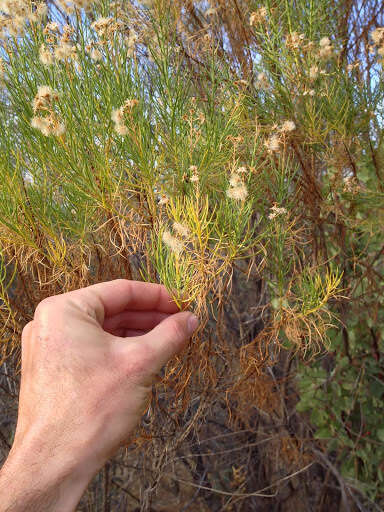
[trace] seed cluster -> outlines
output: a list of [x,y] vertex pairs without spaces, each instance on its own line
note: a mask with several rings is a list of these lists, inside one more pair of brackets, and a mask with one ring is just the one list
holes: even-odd
[[383,57],[384,57],[384,27],[378,27],[371,33],[371,37],[374,43],[374,44],[377,48],[378,54]]
[[42,135],[49,136],[53,135],[58,137],[65,133],[65,124],[61,120],[54,108],[55,104],[59,99],[59,93],[48,86],[40,86],[32,104],[34,115],[31,120],[31,126],[41,131]]
[[125,119],[130,116],[134,108],[138,103],[138,99],[127,99],[122,106],[117,109],[113,109],[111,117],[112,120],[115,124],[115,130],[119,135],[124,136],[128,134],[129,130],[125,123],[126,123]]
[[278,207],[275,203],[270,209],[270,213],[267,217],[271,220],[279,216],[281,216],[287,214],[287,210],[283,207]]
[[47,13],[47,7],[46,3],[42,1],[36,2],[32,2],[29,0],[0,0],[0,12],[4,12],[4,16],[0,14],[0,39],[4,39],[8,36],[17,37],[23,34],[26,24],[39,22]]
[[243,180],[242,175],[247,171],[245,167],[240,167],[232,174],[229,180],[229,187],[226,192],[228,197],[237,201],[245,201],[248,195],[248,191],[246,186]]
[[249,18],[249,22],[250,26],[254,26],[260,23],[264,22],[267,16],[267,9],[264,7],[260,7],[258,10],[251,13]]

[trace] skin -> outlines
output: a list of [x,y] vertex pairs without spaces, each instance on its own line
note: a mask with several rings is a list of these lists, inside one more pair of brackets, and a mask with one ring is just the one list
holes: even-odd
[[180,312],[163,286],[120,279],[91,286],[45,299],[37,306],[33,321],[26,325],[22,334],[22,364],[18,419],[13,446],[0,473],[0,512],[19,512],[27,510],[65,512],[74,510],[90,481],[97,472],[118,449],[128,441],[146,408],[153,380],[167,361],[184,348],[198,324],[197,318],[189,312]]

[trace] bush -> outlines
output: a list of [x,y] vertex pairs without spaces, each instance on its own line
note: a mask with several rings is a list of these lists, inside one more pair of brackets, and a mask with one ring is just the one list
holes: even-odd
[[[275,505],[284,510],[372,510],[384,500],[383,359],[383,152],[382,131],[384,30],[381,26],[384,7],[371,0],[271,1],[202,2],[159,0],[112,2],[105,0],[48,1],[4,0],[0,4],[1,61],[0,124],[0,160],[1,322],[3,360],[17,372],[21,331],[32,316],[37,303],[47,296],[113,278],[143,279],[164,283],[182,308],[188,303],[200,317],[202,326],[185,353],[165,368],[134,442],[97,476],[82,504],[103,510],[140,506],[142,510],[201,510],[269,510]],[[4,435],[5,449],[11,438],[11,426]]]

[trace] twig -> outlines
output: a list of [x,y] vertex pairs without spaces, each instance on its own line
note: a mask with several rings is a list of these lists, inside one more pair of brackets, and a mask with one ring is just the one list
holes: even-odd
[[342,502],[342,504],[346,512],[350,512],[350,507],[348,503],[347,495],[345,489],[345,484],[343,478],[335,467],[321,451],[314,449],[313,448],[313,453],[314,453],[319,457],[322,459],[322,460],[334,475],[338,481],[339,482]]
[[[240,497],[245,498],[255,496],[267,498],[272,498],[277,495],[277,491],[273,494],[261,494],[265,491],[301,473],[305,471],[316,462],[312,462],[300,470],[299,470],[285,477],[278,480],[272,484],[257,491],[250,493],[233,493],[214,488],[199,485],[189,481],[181,479],[177,479],[179,482],[195,487],[223,495],[235,497]],[[164,473],[169,476],[174,478],[172,474]]]

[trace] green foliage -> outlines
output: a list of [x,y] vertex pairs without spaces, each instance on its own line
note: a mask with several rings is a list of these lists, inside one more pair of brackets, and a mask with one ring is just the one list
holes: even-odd
[[[297,406],[298,411],[308,413],[312,424],[316,427],[315,437],[323,442],[327,450],[341,467],[341,474],[373,499],[380,493],[384,482],[382,463],[384,455],[383,436],[384,432],[382,424],[384,383],[376,361],[360,348],[352,351],[352,362],[345,356],[336,356],[343,353],[341,335],[337,335],[331,346],[335,351],[331,360],[333,367],[331,371],[326,371],[320,361],[310,366],[303,366],[297,376],[298,385],[300,390],[300,401]],[[348,332],[351,338],[358,329],[352,327]]]

